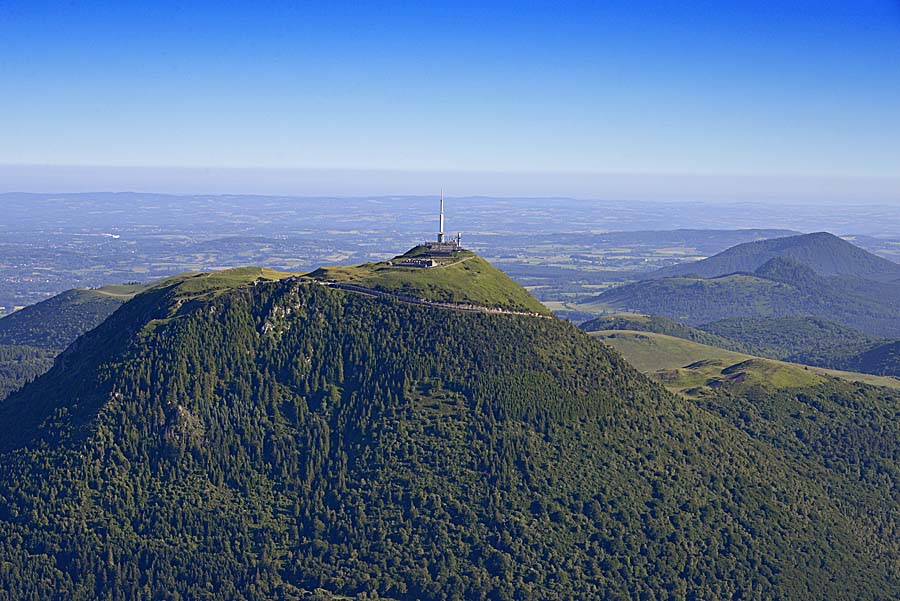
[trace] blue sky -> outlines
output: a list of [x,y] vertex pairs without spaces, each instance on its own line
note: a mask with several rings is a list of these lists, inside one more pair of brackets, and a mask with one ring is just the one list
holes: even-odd
[[[395,172],[398,184],[407,172],[547,174],[546,184],[573,173],[717,178],[724,191],[768,178],[883,182],[884,194],[890,197],[900,175],[900,2],[867,0],[827,1],[478,3],[120,2],[0,1],[0,164],[9,165],[248,168],[248,185],[266,169],[358,170]],[[2,188],[25,186],[16,178]],[[724,185],[722,176],[743,175]],[[169,183],[160,170],[160,189]],[[588,186],[581,195],[600,192]]]

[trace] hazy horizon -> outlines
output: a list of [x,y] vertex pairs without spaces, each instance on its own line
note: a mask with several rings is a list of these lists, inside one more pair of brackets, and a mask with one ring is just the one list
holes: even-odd
[[559,173],[535,172],[338,169],[155,167],[59,165],[0,165],[0,193],[24,192],[30,193],[134,192],[185,195],[265,195],[354,197],[365,196],[431,196],[443,187],[448,196],[559,198],[661,202],[697,201],[718,203],[739,202],[784,202],[796,204],[835,203],[845,202],[889,205],[900,203],[900,178],[828,177],[777,175],[727,175],[588,173]]
[[0,189],[22,191],[131,190],[186,193],[328,194],[333,195],[432,193],[442,186],[451,194],[559,196],[645,200],[746,200],[788,202],[899,202],[900,193],[900,4],[885,0],[857,0],[853,2],[630,3],[618,7],[573,2],[564,7],[538,3],[352,5],[274,2],[262,9],[250,5],[162,2],[147,5],[5,1],[0,9],[0,90]]

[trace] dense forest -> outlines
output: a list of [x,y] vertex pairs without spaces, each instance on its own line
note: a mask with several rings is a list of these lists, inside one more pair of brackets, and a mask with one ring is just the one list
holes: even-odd
[[900,377],[900,341],[893,341],[873,346],[855,354],[844,357],[842,365],[845,369],[852,369],[880,375],[886,375]]
[[83,333],[97,326],[128,299],[126,297],[108,294],[95,290],[72,289],[61,293],[46,300],[26,307],[0,319],[0,344],[15,345],[27,345],[42,348],[62,350]]
[[[724,320],[698,326],[702,331],[758,349],[764,356],[817,366],[847,369],[849,357],[878,345],[881,339],[830,321],[811,317],[779,317],[775,318],[740,318]],[[855,370],[867,373],[878,373],[873,371]]]
[[53,350],[19,345],[0,345],[0,401],[11,392],[44,373],[52,366],[53,360],[57,353]]
[[714,406],[702,408],[668,393],[627,366],[617,355],[562,320],[465,313],[369,298],[292,279],[208,292],[175,284],[142,294],[64,352],[50,371],[0,404],[0,598],[133,599],[301,598],[308,591],[406,599],[810,599],[898,598],[893,498],[876,496],[895,487],[896,397],[868,390],[843,402],[859,405],[873,422],[830,421],[829,406],[808,400],[810,427],[853,433],[857,445],[794,445],[752,429],[771,416],[765,403],[751,413]]

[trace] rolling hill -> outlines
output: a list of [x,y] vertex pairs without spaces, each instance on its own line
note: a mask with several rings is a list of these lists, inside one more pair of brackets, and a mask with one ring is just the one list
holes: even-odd
[[98,325],[120,306],[142,289],[141,285],[110,286],[96,289],[72,289],[41,302],[24,308],[0,319],[0,399],[5,398],[9,393],[48,370],[52,364],[54,357],[79,336]]
[[144,288],[143,284],[107,286],[95,289],[74,289],[63,292],[44,301],[26,307],[0,319],[0,345],[24,345],[57,350],[63,349],[80,335],[98,325],[120,306]]
[[[785,432],[769,414],[734,397],[711,395],[700,403],[669,393],[633,369],[616,353],[564,321],[529,316],[466,312],[330,288],[320,280],[249,269],[176,278],[139,294],[68,348],[47,373],[0,403],[0,589],[11,598],[184,598],[287,599],[344,597],[409,599],[766,598],[887,599],[900,595],[897,573],[897,421],[887,414],[895,393],[865,386],[850,390],[814,372],[804,384],[808,400],[784,399],[793,421],[816,417]],[[416,273],[416,284],[439,298],[477,298],[485,289],[447,289],[447,275],[431,268]],[[852,449],[828,433],[831,428],[854,435]],[[491,289],[492,298],[516,298],[518,288]],[[867,420],[848,422],[842,401]]]
[[891,341],[875,345],[853,354],[848,354],[842,357],[842,365],[847,368],[875,374],[900,377],[900,341]]
[[822,276],[846,275],[866,279],[889,282],[900,280],[900,265],[866,251],[830,233],[815,233],[749,242],[735,246],[703,260],[666,267],[653,273],[651,277],[655,279],[684,276],[711,278],[738,273],[752,273],[774,258],[782,258],[807,267]]
[[799,317],[809,317],[833,322],[881,338],[900,337],[900,284],[870,280],[852,276],[821,276],[808,267],[784,258],[774,258],[766,262],[753,273],[742,273],[710,278],[688,277],[673,277],[637,282],[611,289],[597,296],[586,299],[577,305],[582,310],[598,312],[631,312],[660,315],[694,326],[729,319]]
[[734,394],[741,394],[749,387],[757,387],[769,391],[784,389],[799,389],[823,384],[834,377],[844,381],[900,389],[900,380],[876,375],[802,365],[739,353],[673,336],[643,331],[607,330],[589,332],[619,352],[630,364],[675,392],[693,396],[709,394],[712,390],[725,389]]
[[578,327],[584,331],[591,332],[610,330],[622,330],[652,332],[679,338],[732,351],[753,353],[756,347],[718,335],[712,330],[708,331],[688,326],[663,316],[628,313],[618,313],[601,316],[580,324]]
[[[729,319],[701,325],[699,329],[704,332],[760,350],[767,356],[794,362],[826,367],[846,366],[846,358],[878,345],[883,340],[827,320],[809,317],[780,317],[776,318],[741,318]],[[862,369],[867,373],[878,373]],[[714,347],[722,345],[713,343]]]

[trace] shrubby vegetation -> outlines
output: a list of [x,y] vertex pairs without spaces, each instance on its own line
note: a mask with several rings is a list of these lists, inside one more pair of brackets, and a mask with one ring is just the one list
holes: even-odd
[[343,594],[415,599],[827,599],[898,598],[895,500],[878,495],[895,487],[897,399],[885,392],[853,388],[852,396],[803,401],[794,434],[780,426],[765,399],[746,409],[732,398],[700,408],[654,385],[597,342],[560,320],[460,313],[375,299],[288,280],[203,292],[202,279],[145,292],[69,348],[48,373],[0,405],[0,598],[290,599],[317,588]]

